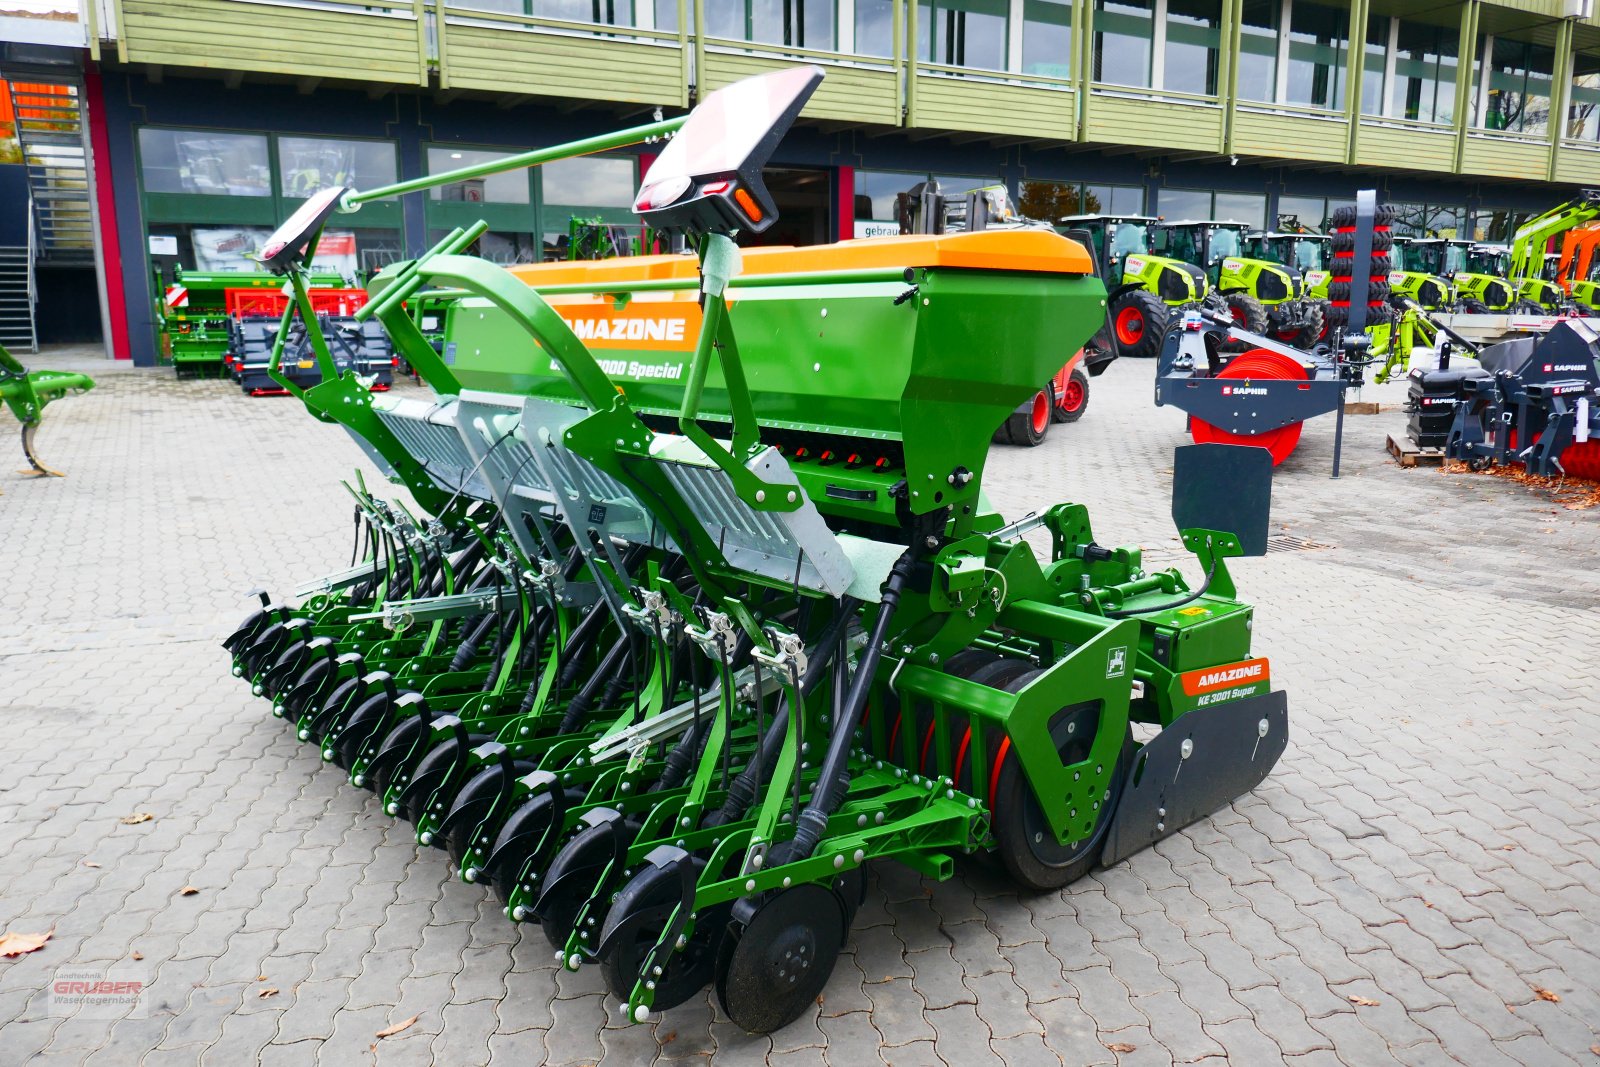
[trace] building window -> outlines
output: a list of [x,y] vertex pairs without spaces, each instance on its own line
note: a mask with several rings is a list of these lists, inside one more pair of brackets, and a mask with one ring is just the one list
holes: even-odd
[[951,66],[991,70],[1007,70],[1008,0],[920,0],[918,12],[922,58],[927,62]]
[[1280,18],[1283,6],[1281,0],[1242,0],[1237,94],[1240,99],[1267,102],[1276,101]]
[[1466,216],[1465,209],[1459,206],[1395,201],[1388,201],[1389,205],[1395,209],[1396,217],[1391,229],[1401,236],[1457,238],[1465,231]]
[[1349,10],[1296,1],[1291,7],[1286,76],[1282,99],[1284,103],[1334,110],[1343,107],[1343,81],[1348,40]]
[[827,51],[835,50],[836,0],[707,0],[705,8],[707,27],[712,37]]
[[267,197],[272,195],[267,136],[258,135],[152,128],[146,127],[139,130],[140,163],[145,193],[204,194],[238,197]]
[[[430,199],[447,202],[520,204],[531,204],[529,172],[523,168],[435,188],[429,191]],[[450,147],[428,147],[427,152],[427,169],[431,175],[467,167],[494,162],[508,157],[510,153]]]
[[[524,15],[555,20],[631,26],[635,24],[632,0],[450,0],[451,7]],[[676,9],[673,4],[674,26]]]
[[1164,188],[1158,194],[1159,211],[1164,219],[1172,221],[1229,221],[1240,222],[1259,227],[1265,224],[1266,198],[1264,193],[1237,193],[1171,188]]
[[1272,224],[1277,227],[1297,229],[1302,227],[1321,232],[1328,228],[1328,221],[1335,209],[1342,206],[1353,206],[1353,201],[1345,199],[1333,199],[1319,196],[1283,195],[1278,198],[1277,215]]
[[1577,52],[1574,56],[1570,102],[1566,130],[1566,137],[1591,141],[1600,140],[1600,53]]
[[997,178],[965,175],[941,175],[924,172],[894,172],[857,169],[854,173],[854,237],[882,236],[899,232],[896,202],[899,194],[908,192],[917,184],[928,181],[937,182],[940,194],[946,197],[949,203],[962,202],[966,192],[997,183]]
[[889,57],[893,56],[894,36],[894,0],[856,0],[854,7],[854,44],[853,49],[855,54],[878,57]]
[[1453,122],[1456,81],[1458,31],[1453,28],[1427,25],[1405,20],[1377,18],[1372,20],[1373,30],[1381,26],[1386,37],[1385,52],[1392,55],[1392,77],[1368,101],[1369,86],[1363,86],[1363,110],[1370,114],[1445,124]]
[[394,182],[398,173],[395,143],[384,141],[365,141],[304,137],[279,137],[277,141],[279,174],[282,194],[287,199],[303,199],[323,188],[340,185],[366,189]]
[[1164,22],[1165,40],[1162,89],[1199,95],[1215,95],[1217,91],[1217,76],[1221,5],[1215,0],[1167,0],[1167,10]]
[[1023,16],[1022,73],[1065,79],[1071,77],[1071,26],[1073,11],[1070,0],[1023,0]]
[[1139,186],[1025,180],[1020,183],[1018,209],[1024,216],[1045,221],[1056,222],[1063,217],[1077,214],[1138,215],[1143,214],[1143,188]]
[[1145,88],[1151,87],[1153,43],[1154,0],[1096,0],[1094,19],[1094,63],[1093,78],[1096,82]]
[[542,183],[541,198],[544,204],[579,207],[585,209],[629,209],[632,205],[636,182],[636,160],[630,156],[589,156],[554,161],[536,169]]
[[1480,128],[1539,136],[1548,134],[1550,104],[1554,59],[1553,49],[1504,37],[1484,37],[1482,55],[1488,57],[1483,89],[1479,96],[1476,126]]

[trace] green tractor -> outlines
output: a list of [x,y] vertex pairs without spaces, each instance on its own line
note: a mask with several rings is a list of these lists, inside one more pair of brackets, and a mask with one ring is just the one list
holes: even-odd
[[1450,310],[1457,302],[1456,290],[1449,278],[1465,266],[1465,253],[1452,242],[1440,237],[1395,237],[1396,250],[1392,255],[1397,267],[1389,273],[1390,296],[1408,298],[1427,310]]
[[1277,231],[1256,231],[1248,236],[1245,255],[1293,268],[1302,274],[1305,298],[1326,301],[1331,277],[1331,236],[1301,228],[1294,216],[1282,216]]
[[1304,275],[1297,269],[1275,260],[1250,258],[1245,250],[1251,227],[1241,222],[1208,220],[1165,223],[1158,230],[1158,245],[1169,255],[1202,266],[1213,289],[1208,302],[1219,310],[1226,310],[1240,328],[1310,349],[1325,333],[1325,307],[1322,301],[1306,296]]
[[1510,251],[1506,246],[1452,239],[1447,244],[1458,247],[1463,266],[1450,276],[1458,295],[1461,311],[1471,314],[1510,313],[1517,303],[1517,289],[1507,280],[1506,273],[1509,268]]
[[1121,355],[1153,358],[1159,354],[1162,338],[1175,310],[1204,303],[1210,290],[1204,271],[1186,261],[1155,254],[1152,233],[1161,220],[1150,216],[1077,215],[1058,219],[1056,230],[1091,246],[1107,291],[1114,336]]

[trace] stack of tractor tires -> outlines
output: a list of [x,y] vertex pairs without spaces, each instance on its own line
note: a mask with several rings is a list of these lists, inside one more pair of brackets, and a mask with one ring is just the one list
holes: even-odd
[[[1329,288],[1329,304],[1326,314],[1328,331],[1344,329],[1350,321],[1356,239],[1356,213],[1353,205],[1336,209],[1331,218],[1333,267]],[[1390,254],[1393,245],[1391,227],[1397,212],[1387,204],[1376,208],[1369,269],[1365,326],[1383,325],[1393,321],[1394,312],[1389,303],[1390,290],[1387,278],[1393,265]]]

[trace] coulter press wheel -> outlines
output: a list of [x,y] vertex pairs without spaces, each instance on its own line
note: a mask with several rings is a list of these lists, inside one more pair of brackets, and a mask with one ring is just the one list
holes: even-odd
[[838,894],[821,885],[804,884],[769,895],[742,923],[737,917],[728,923],[716,963],[715,987],[719,1003],[731,1020],[749,1033],[771,1033],[800,1017],[818,998],[830,977],[847,932],[845,907]]
[[[1300,438],[1303,424],[1298,422],[1272,429],[1257,435],[1234,434],[1197,418],[1190,418],[1190,430],[1196,443],[1220,443],[1264,447],[1272,454],[1274,466],[1281,464],[1293,451]],[[1216,377],[1233,380],[1266,379],[1305,380],[1305,370],[1292,358],[1264,349],[1251,349],[1234,358]]]
[[[606,917],[601,935],[600,967],[608,989],[620,1002],[628,1002],[648,955],[681,901],[682,873],[673,865],[662,867],[646,862],[618,893]],[[672,953],[656,980],[652,1011],[666,1011],[683,1003],[710,983],[716,972],[718,952],[732,906],[725,904],[707,909],[695,922],[695,929],[681,950]],[[675,862],[693,864],[697,877],[704,861],[685,856]]]

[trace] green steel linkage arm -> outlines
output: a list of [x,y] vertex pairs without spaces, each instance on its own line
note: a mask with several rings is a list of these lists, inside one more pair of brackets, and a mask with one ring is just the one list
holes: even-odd
[[622,148],[672,133],[683,125],[688,116],[681,116],[612,133],[560,144],[450,171],[395,183],[373,189],[348,193],[341,199],[341,211],[356,211],[362,203],[392,197],[564,159]]
[[619,395],[614,385],[564,320],[533,290],[502,268],[477,258],[460,255],[438,255],[417,264],[417,277],[427,283],[441,282],[488,299],[539,342],[539,352],[554,359],[589,408],[594,411],[610,411]]
[[292,395],[303,401],[303,389],[281,372],[281,361],[287,338],[289,328],[298,305],[296,300],[287,303],[280,321],[280,325],[275,337],[268,367],[269,378]]

